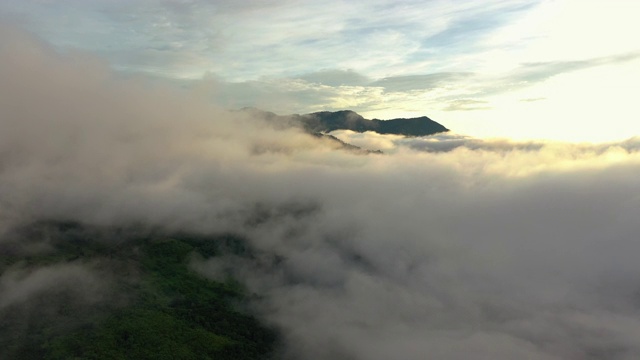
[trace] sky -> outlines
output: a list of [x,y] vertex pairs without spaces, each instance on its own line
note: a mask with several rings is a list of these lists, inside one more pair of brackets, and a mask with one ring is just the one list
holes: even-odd
[[[63,50],[24,26],[30,22],[15,15],[0,26],[0,244],[25,257],[52,249],[48,235],[19,232],[40,221],[72,221],[109,231],[133,226],[152,229],[158,233],[234,234],[243,237],[254,257],[225,256],[193,259],[191,269],[215,280],[231,275],[254,293],[245,309],[279,330],[283,339],[282,360],[372,360],[473,359],[596,360],[634,360],[640,358],[640,241],[640,138],[597,143],[579,143],[538,140],[488,139],[450,133],[418,138],[340,131],[334,136],[367,149],[382,149],[384,154],[347,151],[337,142],[266,121],[252,112],[232,111],[212,100],[211,89],[222,92],[256,89],[273,80],[238,70],[236,80],[212,78],[190,85],[134,71],[133,50],[122,50],[118,66],[112,52],[76,48]],[[108,282],[117,271],[110,260],[54,257],[45,266],[21,261],[0,272],[0,319],[10,319],[18,334],[29,335],[32,322],[46,316],[63,323],[71,305],[52,302],[48,294],[66,292],[79,304],[117,299],[118,286]],[[562,77],[580,78],[594,72],[604,76],[598,84],[605,86],[613,68],[622,72],[636,61],[631,53],[616,48],[610,55],[516,65],[516,78],[544,85],[560,81],[558,92],[576,85],[561,82]],[[100,32],[125,12],[138,27],[130,2],[111,2],[101,19],[84,17],[93,33],[78,25],[51,28],[77,31],[75,42]],[[366,81],[380,64],[373,58],[370,71],[310,73],[294,68],[312,81]],[[225,14],[263,19],[264,8],[222,6]],[[466,74],[440,72],[438,76],[422,75],[434,84],[469,81]],[[415,78],[383,78],[374,80],[396,90],[413,89]],[[10,6],[29,8],[30,15],[65,2],[20,2]],[[162,6],[189,19],[206,11],[189,12],[186,2]],[[277,15],[291,21],[306,16],[279,2]],[[499,5],[507,18],[536,8]],[[158,56],[156,70],[185,59]],[[479,10],[475,5],[456,3],[461,14]],[[79,1],[75,4],[81,13],[94,9],[95,4]],[[465,59],[453,47],[445,46],[451,59]],[[278,44],[283,33],[259,33]],[[72,12],[52,18],[76,21]],[[495,80],[510,81],[499,68]],[[48,26],[46,21],[33,21],[31,27]],[[86,240],[105,240],[88,232]],[[406,10],[390,9],[389,18]],[[133,46],[124,40],[111,46]],[[550,69],[563,74],[548,78]],[[279,93],[268,99],[278,105]],[[584,53],[598,50],[585,45]],[[513,33],[504,27],[506,39]],[[437,93],[448,85],[437,85]]]
[[350,109],[370,118],[428,116],[458,133],[485,138],[540,139],[599,142],[626,139],[640,134],[640,111],[635,104],[635,94],[640,93],[640,46],[634,35],[640,33],[640,25],[635,18],[640,6],[635,0],[477,0],[371,1],[367,2],[286,0],[279,1],[131,0],[0,0],[0,19],[35,34],[58,51],[81,51],[91,54],[126,76],[145,75],[207,93],[211,101],[226,108],[256,107],[281,114]]

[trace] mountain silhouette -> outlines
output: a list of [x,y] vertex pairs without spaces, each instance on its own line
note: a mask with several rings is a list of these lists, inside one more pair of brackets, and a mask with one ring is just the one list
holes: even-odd
[[283,127],[299,126],[308,132],[313,134],[326,133],[337,130],[351,130],[357,132],[361,132],[372,131],[381,134],[392,134],[416,137],[419,136],[425,136],[449,131],[449,129],[425,116],[413,118],[399,118],[386,120],[374,119],[372,120],[366,119],[354,111],[348,110],[334,111],[336,112],[326,111],[305,114],[281,115],[253,108],[244,108],[243,111],[262,117],[276,126]]
[[330,132],[336,130],[350,130],[358,132],[372,131],[381,134],[392,134],[408,136],[425,136],[449,131],[449,129],[425,116],[414,118],[399,118],[387,120],[382,120],[376,119],[370,120],[365,118],[353,111],[349,110],[342,110],[333,112],[325,111],[302,115],[300,116],[300,120],[306,130],[312,132]]

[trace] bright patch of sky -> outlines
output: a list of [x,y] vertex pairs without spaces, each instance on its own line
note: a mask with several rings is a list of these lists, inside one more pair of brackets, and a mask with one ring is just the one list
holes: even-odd
[[254,106],[283,114],[350,108],[371,119],[426,115],[457,132],[481,137],[543,138],[576,141],[606,141],[640,135],[640,112],[632,97],[640,92],[640,43],[634,38],[640,31],[636,16],[640,11],[640,2],[633,0],[545,0],[401,1],[381,0],[364,2],[287,0],[280,1],[126,0],[5,0],[0,2],[0,18],[25,27],[60,49],[83,49],[107,60],[115,70],[160,77],[210,91],[212,100],[228,107]]

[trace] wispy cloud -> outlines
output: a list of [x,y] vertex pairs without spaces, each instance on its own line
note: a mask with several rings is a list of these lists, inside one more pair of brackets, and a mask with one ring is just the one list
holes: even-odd
[[377,78],[384,74],[402,74],[404,67],[416,61],[423,61],[426,53],[436,51],[430,60],[440,68],[447,61],[449,50],[441,45],[469,36],[479,37],[508,20],[511,11],[523,11],[522,4],[491,1],[481,5],[468,1],[452,3],[430,2],[375,2],[367,5],[336,2],[319,4],[312,2],[245,2],[236,5],[221,1],[158,2],[140,1],[135,2],[105,1],[78,4],[68,1],[49,3],[27,2],[5,3],[0,9],[26,17],[30,27],[60,46],[71,46],[96,51],[108,57],[117,68],[173,76],[198,77],[208,71],[232,80],[248,80],[263,76],[280,76],[314,72],[320,69],[352,69]]
[[503,79],[506,81],[516,83],[522,82],[529,83],[534,83],[543,81],[557,75],[581,70],[599,66],[609,65],[628,62],[636,60],[640,58],[640,52],[632,52],[630,53],[618,54],[610,56],[593,58],[573,61],[558,61],[548,62],[524,63]]
[[320,109],[336,110],[347,107],[357,111],[372,112],[394,108],[398,111],[415,108],[416,102],[420,102],[430,109],[441,109],[445,111],[484,110],[491,109],[491,100],[498,96],[542,84],[554,77],[596,67],[633,62],[640,58],[640,53],[634,52],[625,54],[581,60],[532,63],[525,63],[505,72],[488,75],[469,72],[451,72],[397,76],[373,80],[353,70],[326,70],[297,76],[296,79],[281,78],[277,79],[266,79],[234,83],[224,83],[217,95],[222,104],[234,106],[233,99],[241,99],[235,106],[263,105],[280,112],[302,112]]
[[378,80],[369,84],[371,86],[379,86],[384,88],[388,92],[399,92],[415,90],[428,90],[460,84],[473,75],[472,73],[466,72],[445,72],[441,73],[436,73],[421,75],[410,75],[389,77]]
[[[638,81],[618,74],[639,61],[637,42],[629,35],[637,27],[631,2],[617,1],[603,8],[592,1],[561,0],[501,1],[377,1],[362,3],[335,1],[319,3],[310,1],[242,2],[192,0],[188,1],[99,1],[85,2],[66,0],[51,2],[26,0],[0,2],[0,13],[36,33],[62,51],[75,48],[89,51],[108,61],[113,68],[129,73],[142,73],[176,82],[196,82],[226,84],[212,96],[218,103],[230,106],[255,106],[282,113],[349,108],[377,118],[418,115],[449,118],[461,130],[483,135],[474,124],[478,118],[491,124],[485,128],[509,128],[516,117],[525,124],[529,110],[520,99],[547,97],[548,101],[536,103],[555,113],[568,113],[570,108],[560,108],[569,93],[575,103],[586,96],[584,113],[602,113],[607,109],[625,108],[625,116],[610,116],[621,126],[635,115],[632,105],[608,98],[609,91],[582,95],[573,74],[579,72],[592,82],[602,82],[601,77],[609,78],[609,86],[629,94],[636,90]],[[520,136],[528,131],[513,131],[513,136]]]

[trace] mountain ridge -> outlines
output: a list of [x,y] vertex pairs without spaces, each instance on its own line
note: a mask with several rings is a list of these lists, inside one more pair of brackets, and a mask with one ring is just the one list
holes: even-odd
[[314,134],[323,133],[327,133],[338,130],[349,130],[359,132],[372,131],[381,134],[390,134],[414,137],[431,135],[450,131],[448,128],[426,116],[411,118],[397,118],[385,120],[375,119],[367,119],[352,110],[323,111],[305,114],[278,115],[274,113],[254,108],[243,108],[241,111],[249,112],[262,117],[275,125],[284,127],[295,126],[299,126],[308,132]]

